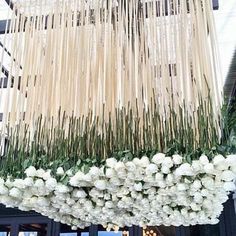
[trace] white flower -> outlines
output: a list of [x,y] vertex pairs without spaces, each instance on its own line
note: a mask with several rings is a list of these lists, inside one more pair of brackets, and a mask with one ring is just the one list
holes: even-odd
[[205,155],[201,155],[199,159],[199,160],[202,165],[205,165],[209,163],[209,160],[207,156]]
[[36,171],[35,167],[31,166],[27,168],[24,173],[28,176],[26,177],[33,177],[37,175],[37,169]]
[[73,173],[71,169],[70,169],[66,171],[67,176],[72,177],[73,175]]
[[215,166],[211,163],[206,163],[208,164],[204,165],[204,171],[209,174],[213,174],[215,172],[214,167]]
[[131,172],[135,171],[137,167],[136,166],[132,161],[130,161],[125,164],[128,171]]
[[188,189],[187,185],[183,183],[179,183],[178,185],[177,183],[177,189],[180,191],[184,191]]
[[115,171],[120,172],[118,171],[122,171],[126,169],[125,164],[122,162],[117,162],[114,167]]
[[105,190],[106,188],[107,183],[106,180],[96,180],[94,184],[95,187],[100,190]]
[[208,189],[212,190],[213,188],[214,190],[214,180],[210,177],[205,177],[201,179],[202,185]]
[[177,176],[193,176],[194,174],[194,173],[193,169],[189,163],[186,163],[182,164],[176,169],[175,174]]
[[2,184],[0,184],[0,195],[7,195],[8,193],[8,188]]
[[57,186],[57,180],[54,178],[50,178],[46,180],[45,184],[46,188],[48,188],[50,190],[55,190],[55,189]]
[[106,159],[106,166],[112,168],[114,168],[117,162],[118,161],[114,158],[110,158]]
[[222,180],[226,181],[230,181],[234,180],[236,176],[233,172],[229,170],[227,170],[223,171],[223,173],[221,175]]
[[10,189],[9,193],[9,197],[10,196],[17,198],[21,198],[22,197],[22,193],[19,189],[14,187],[15,188]]
[[37,170],[37,172],[36,176],[40,178],[44,178],[43,177],[45,173],[45,171],[44,170],[40,168],[40,169]]
[[178,155],[179,154],[175,154],[172,156],[174,164],[178,165],[182,163],[182,156]]
[[66,186],[60,183],[56,186],[55,191],[57,191],[59,193],[68,193],[70,191],[69,187]]
[[142,167],[147,167],[150,163],[150,162],[147,156],[143,156],[140,160],[139,165]]
[[202,197],[201,193],[197,192],[194,194],[194,201],[197,203],[201,203],[203,201],[203,197]]
[[46,180],[50,178],[51,178],[51,170],[47,170],[46,173],[45,171],[42,177],[45,181]]
[[231,182],[225,182],[223,186],[223,187],[225,190],[226,191],[235,191],[236,189],[235,183]]
[[106,171],[106,173],[105,174],[107,178],[111,178],[115,176],[116,176],[116,174],[115,170],[111,168],[107,168]]
[[234,165],[230,168],[232,172],[236,174],[236,165]]
[[156,164],[157,164],[157,165],[162,163],[165,157],[165,154],[161,153],[158,153],[154,155],[152,159],[152,162]]
[[221,155],[216,155],[213,159],[213,164],[216,165],[220,165],[224,163],[225,163],[225,158]]
[[197,190],[201,188],[202,186],[201,181],[199,180],[194,180],[194,181],[191,186],[191,188],[194,188],[192,189]]
[[65,173],[63,168],[62,167],[58,167],[56,173],[58,176],[63,176]]
[[235,154],[233,155],[227,155],[226,158],[226,163],[231,166],[234,165],[236,165],[236,155]]
[[193,160],[192,163],[192,167],[194,171],[194,172],[198,173],[202,171],[203,167],[203,166],[200,162],[199,160]]
[[87,195],[85,191],[81,189],[79,190],[74,190],[73,192],[73,196],[77,198],[85,198]]
[[171,168],[173,166],[173,162],[171,158],[172,157],[165,157],[163,160],[162,164],[162,168],[164,166],[168,168]]
[[170,172],[170,171],[169,167],[165,166],[162,166],[161,168],[161,172],[164,174],[169,174]]
[[30,177],[28,177],[24,179],[24,185],[28,187],[32,187],[34,184],[34,182],[32,178]]
[[79,179],[76,175],[72,177],[71,177],[69,181],[69,184],[74,187],[78,187],[80,182],[80,177]]
[[142,183],[138,183],[134,184],[134,189],[137,191],[142,191]]
[[155,178],[156,181],[163,180],[163,174],[161,173],[156,173]]
[[41,179],[37,179],[34,184],[35,187],[40,188],[44,187],[44,181]]
[[158,170],[158,169],[156,165],[151,163],[152,164],[149,164],[146,168],[146,174],[151,173],[149,174],[153,174],[157,172]]
[[15,179],[13,183],[14,186],[20,189],[22,189],[26,187],[24,183],[24,180],[20,179]]
[[92,178],[98,178],[100,174],[100,169],[98,167],[94,166],[90,168],[89,173],[91,177],[92,175]]

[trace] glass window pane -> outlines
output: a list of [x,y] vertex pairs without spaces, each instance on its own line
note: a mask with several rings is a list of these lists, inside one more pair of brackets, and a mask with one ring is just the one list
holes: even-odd
[[72,230],[70,226],[63,224],[61,224],[60,227],[60,236],[89,236],[89,228],[82,229]]
[[0,225],[0,236],[10,236],[10,232],[11,228],[10,225]]
[[47,236],[47,224],[21,224],[19,228],[19,232],[18,236]]
[[127,228],[120,228],[118,232],[116,231],[106,231],[106,229],[100,225],[99,227],[98,225],[98,236],[129,236],[129,232]]
[[98,234],[98,236],[123,236],[122,232],[121,231],[117,232],[112,232],[114,231],[110,232],[105,232],[99,231]]

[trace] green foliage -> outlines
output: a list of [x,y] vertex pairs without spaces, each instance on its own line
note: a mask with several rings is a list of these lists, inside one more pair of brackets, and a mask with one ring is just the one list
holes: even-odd
[[[23,170],[32,165],[38,168],[51,169],[54,174],[59,166],[63,167],[65,171],[72,169],[74,171],[82,170],[86,172],[92,166],[103,166],[107,157],[115,157],[117,160],[126,161],[145,155],[151,158],[156,152],[162,152],[170,156],[177,153],[183,156],[187,162],[197,159],[204,153],[211,158],[218,153],[223,155],[236,152],[236,140],[235,136],[229,135],[235,130],[236,118],[235,113],[229,114],[228,110],[223,106],[222,113],[222,117],[215,121],[213,115],[211,100],[207,101],[200,100],[199,108],[191,114],[185,104],[176,112],[169,105],[169,110],[164,112],[166,116],[160,115],[157,103],[141,113],[143,116],[141,125],[140,120],[140,111],[124,108],[116,110],[115,119],[110,114],[109,118],[105,120],[98,117],[92,117],[92,112],[89,113],[88,117],[81,117],[67,116],[59,111],[57,125],[55,125],[55,118],[51,118],[48,122],[40,116],[37,122],[34,133],[30,133],[29,128],[25,125],[20,125],[13,129],[8,129],[9,145],[7,151],[0,161],[0,175],[6,176],[11,175],[18,177],[24,175]],[[223,139],[219,139],[219,123],[223,131]],[[62,181],[67,181],[67,179],[62,179]],[[68,129],[65,127],[68,123]]]

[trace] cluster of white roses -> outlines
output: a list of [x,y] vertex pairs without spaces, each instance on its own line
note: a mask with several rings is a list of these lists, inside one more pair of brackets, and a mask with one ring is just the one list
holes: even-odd
[[[198,160],[194,160],[191,164],[183,162],[183,158],[179,155],[167,156],[159,152],[150,160],[145,155],[140,159],[136,158],[127,162],[122,162],[112,158],[107,159],[104,167],[91,167],[88,173],[79,172],[73,173],[72,169],[64,173],[62,166],[57,169],[57,176],[52,176],[50,170],[36,169],[32,166],[25,170],[26,177],[22,179],[13,179],[9,177],[5,179],[0,179],[0,202],[9,207],[17,207],[22,210],[33,210],[63,223],[76,227],[82,228],[94,224],[101,224],[109,229],[115,226],[148,225],[173,225],[214,224],[218,222],[218,218],[223,208],[222,204],[228,199],[229,192],[235,190],[236,164],[236,155],[230,155],[226,157],[219,155],[215,156],[213,160],[209,161],[208,157],[203,155]],[[66,185],[57,181],[57,177],[67,175],[69,180]]]

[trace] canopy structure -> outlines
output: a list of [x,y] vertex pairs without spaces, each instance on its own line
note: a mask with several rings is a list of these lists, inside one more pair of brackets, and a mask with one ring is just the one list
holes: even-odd
[[[3,118],[2,135],[17,128],[17,138],[22,139],[25,134],[30,141],[43,129],[44,137],[38,136],[40,145],[47,146],[48,141],[57,142],[51,131],[57,128],[63,130],[63,138],[68,138],[73,134],[86,138],[84,147],[79,141],[74,151],[78,154],[98,155],[103,157],[119,149],[128,149],[137,152],[142,149],[156,149],[162,151],[166,149],[169,143],[181,136],[181,144],[197,148],[201,145],[212,146],[219,137],[219,108],[221,104],[221,94],[219,82],[211,1],[177,1],[88,1],[35,1],[15,1],[14,8],[19,14],[13,15],[8,28],[12,36],[10,48],[12,53],[8,78],[14,77],[13,87],[9,82],[6,94],[6,99],[2,99]],[[206,133],[204,129],[204,122],[208,124]],[[202,140],[202,135],[207,135],[206,140]],[[203,113],[205,118],[201,121]]]
[[[95,0],[88,1],[78,0],[45,1],[39,0],[25,1],[15,0],[13,6],[13,14],[6,26],[6,34],[2,52],[2,62],[5,56],[10,56],[7,87],[1,94],[0,107],[3,113],[1,129],[2,145],[1,174],[3,178],[0,184],[5,195],[0,200],[4,205],[17,206],[25,210],[33,209],[59,221],[83,228],[89,224],[107,224],[123,226],[127,224],[151,225],[168,224],[193,224],[216,223],[223,203],[227,198],[227,193],[233,189],[235,175],[234,156],[218,156],[221,142],[223,125],[221,117],[222,97],[222,86],[219,70],[214,23],[212,12],[213,6],[211,0],[150,0],[146,1],[128,0],[117,1]],[[145,204],[150,211],[144,215],[138,206]],[[94,215],[87,215],[86,208],[94,209]],[[159,208],[150,208],[155,200]],[[215,198],[209,210],[210,198]],[[163,197],[169,194],[168,202]],[[72,206],[76,206],[74,212],[71,211]],[[181,191],[180,198],[175,197]],[[196,191],[202,196],[195,196]],[[7,53],[6,48],[10,50],[11,54]]]

